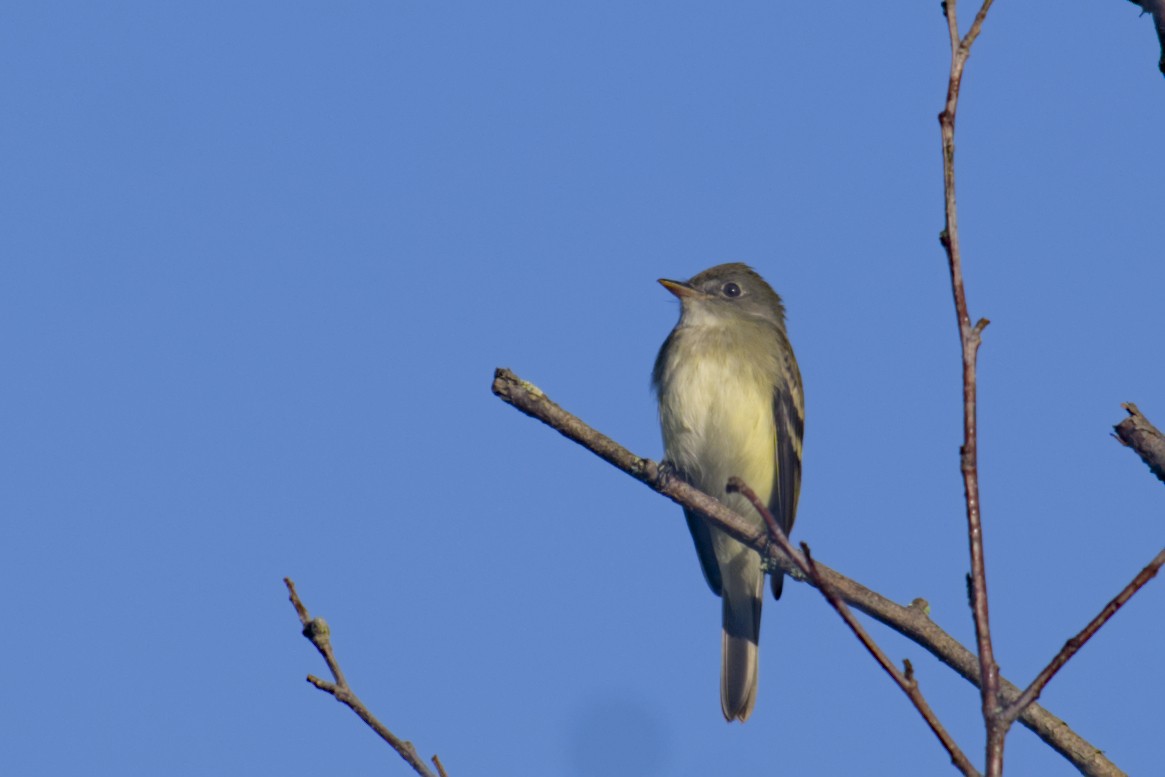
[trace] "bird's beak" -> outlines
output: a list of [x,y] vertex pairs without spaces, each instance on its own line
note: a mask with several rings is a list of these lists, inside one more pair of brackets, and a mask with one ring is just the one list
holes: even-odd
[[658,282],[674,295],[682,300],[689,297],[701,296],[701,293],[687,283],[668,279],[659,279]]

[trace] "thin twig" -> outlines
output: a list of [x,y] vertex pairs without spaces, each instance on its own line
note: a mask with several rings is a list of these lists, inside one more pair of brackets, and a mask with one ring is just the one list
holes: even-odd
[[1141,8],[1143,13],[1151,14],[1161,46],[1161,56],[1159,60],[1159,70],[1165,75],[1165,0],[1130,0]]
[[1135,404],[1128,403],[1121,405],[1130,415],[1113,428],[1119,441],[1136,452],[1160,481],[1165,482],[1165,436],[1139,410]]
[[961,470],[964,482],[967,522],[971,561],[971,600],[975,626],[981,678],[981,703],[986,732],[986,773],[988,777],[999,777],[1002,773],[1004,740],[1007,729],[998,716],[1000,682],[991,637],[977,467],[977,399],[976,362],[982,332],[988,321],[982,318],[972,326],[965,294],[958,226],[955,180],[955,122],[962,77],[971,46],[979,34],[992,0],[984,0],[965,38],[959,36],[956,0],[946,0],[943,5],[951,47],[951,59],[946,104],[939,116],[943,156],[945,227],[940,240],[947,254],[960,338],[962,360],[964,440],[961,450]]
[[[338,701],[347,706],[387,743],[422,777],[436,777],[417,753],[412,743],[398,738],[375,718],[349,687],[335,657],[330,641],[330,629],[322,618],[312,618],[298,596],[294,583],[290,578],[283,578],[289,593],[289,597],[303,626],[302,633],[313,644],[324,659],[335,682],[328,682],[311,675],[306,678],[311,685],[331,695]],[[448,777],[439,765],[440,777]]]
[[1024,692],[1017,698],[1006,706],[1002,712],[1007,718],[1008,725],[1029,704],[1038,698],[1047,684],[1063,666],[1107,621],[1139,590],[1158,574],[1160,569],[1165,563],[1165,549],[1162,549],[1100,612],[1079,633],[1068,640],[1056,656],[1037,676]]
[[900,672],[860,624],[849,608],[822,577],[806,543],[801,543],[801,553],[796,551],[770,511],[743,480],[733,477],[728,482],[727,490],[739,492],[746,497],[763,519],[768,528],[769,536],[794,562],[806,576],[818,589],[868,651],[907,696],[946,750],[953,764],[967,777],[979,777],[979,773],[943,726],[923,696],[910,664],[906,662],[907,674]]
[[[652,460],[635,455],[608,437],[596,431],[549,399],[542,390],[506,369],[497,369],[492,386],[493,393],[523,413],[544,423],[672,501],[701,513],[715,526],[758,552],[771,564],[779,567],[794,579],[805,581],[805,577],[789,557],[769,542],[767,534],[716,500],[677,478],[661,478],[658,465]],[[972,684],[980,685],[979,665],[976,656],[955,640],[928,617],[925,606],[902,606],[819,563],[818,573],[842,600],[917,643]],[[1032,704],[1020,715],[1020,721],[1085,775],[1092,777],[1123,777],[1124,773],[1108,760],[1102,752],[1070,729],[1067,724],[1037,704]],[[1001,679],[1001,700],[1010,701],[1019,695],[1021,689]]]

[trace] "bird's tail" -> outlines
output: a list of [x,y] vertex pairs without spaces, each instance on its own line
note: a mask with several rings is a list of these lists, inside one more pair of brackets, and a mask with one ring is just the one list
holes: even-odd
[[728,721],[748,719],[755,705],[758,676],[758,646],[764,575],[756,553],[748,553],[738,557],[743,566],[724,576],[722,592],[722,619],[723,623],[721,697],[723,714]]

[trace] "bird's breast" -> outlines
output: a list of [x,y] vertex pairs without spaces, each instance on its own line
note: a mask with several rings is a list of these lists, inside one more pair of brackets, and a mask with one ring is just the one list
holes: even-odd
[[752,360],[732,357],[735,349],[722,347],[702,347],[696,342],[684,344],[683,358],[674,360],[665,371],[660,384],[660,414],[666,458],[685,473],[697,488],[718,497],[724,497],[727,479],[735,475],[745,480],[766,503],[772,492],[775,469],[775,427],[773,415],[774,380]]

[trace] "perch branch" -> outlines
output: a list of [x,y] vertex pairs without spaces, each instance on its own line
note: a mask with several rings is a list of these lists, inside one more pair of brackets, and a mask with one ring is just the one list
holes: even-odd
[[[544,423],[672,501],[700,512],[716,526],[755,550],[794,579],[810,583],[788,556],[769,542],[766,533],[743,519],[721,503],[677,478],[661,478],[657,462],[636,455],[590,427],[551,401],[542,390],[506,369],[497,369],[492,386],[494,394],[523,413]],[[929,618],[925,604],[900,605],[817,562],[818,574],[843,601],[915,642],[974,685],[981,683],[977,658]],[[1067,724],[1034,702],[1022,712],[1018,720],[1083,773],[1092,777],[1123,777],[1124,773],[1105,757],[1103,753],[1069,728]],[[1021,689],[1001,679],[1002,701],[1009,702],[1019,696]]]

